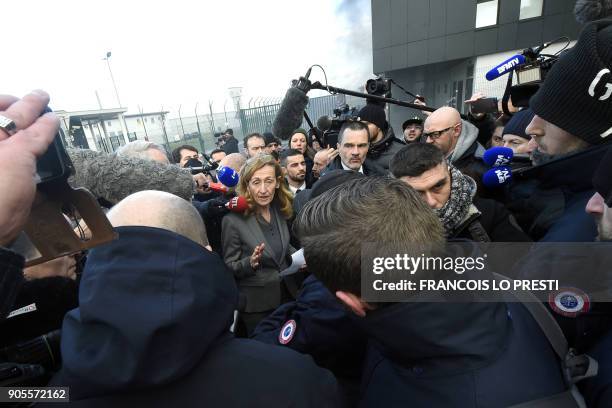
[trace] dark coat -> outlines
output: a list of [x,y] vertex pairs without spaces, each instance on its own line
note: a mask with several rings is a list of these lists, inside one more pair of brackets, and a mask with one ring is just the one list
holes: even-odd
[[389,127],[383,139],[371,146],[366,157],[369,159],[379,167],[387,171],[388,171],[391,158],[403,147],[405,146],[405,143],[396,138],[393,129]]
[[222,147],[222,150],[227,154],[235,153],[239,153],[238,140],[234,137],[233,136],[228,139],[227,139]]
[[[363,164],[363,171],[366,176],[382,176],[387,175],[387,171],[366,157],[366,158]],[[329,163],[325,169],[321,173],[322,176],[327,172],[331,170],[343,169],[341,160],[338,155],[333,161]]]
[[561,242],[592,242],[597,234],[596,224],[592,217],[584,211],[586,204],[594,193],[591,179],[609,144],[591,148],[563,158],[558,159],[542,165],[515,172],[513,182],[510,187],[506,207],[513,213],[522,229],[536,241]]
[[24,257],[6,248],[0,247],[0,319],[4,319],[12,310],[13,303],[24,281],[23,270],[25,262]]
[[[274,205],[271,208],[271,213],[280,229],[280,234],[284,251],[282,255],[278,257],[274,256],[254,215],[246,216],[242,214],[232,213],[226,215],[222,222],[222,244],[225,263],[233,273],[241,293],[246,296],[246,306],[244,311],[249,313],[256,312],[263,312],[274,309],[281,304],[281,290],[279,272],[288,267],[291,261],[286,258],[296,250],[290,245],[290,236],[286,221]],[[255,247],[262,243],[266,243],[259,267],[256,271],[250,266],[250,257]]]
[[445,407],[468,408],[504,407],[556,394],[566,390],[560,365],[546,338],[521,303],[429,303],[411,302],[397,304],[369,312],[364,319],[354,319],[370,337],[370,345],[362,379],[362,407]]
[[[562,392],[565,387],[559,363],[547,340],[529,313],[518,303],[466,303],[462,304],[440,303],[400,303],[369,312],[365,318],[360,318],[347,311],[317,279],[311,276],[305,280],[302,292],[295,302],[284,305],[259,324],[254,335],[255,339],[271,344],[279,344],[278,337],[291,319],[296,322],[292,338],[285,346],[313,356],[318,363],[333,370],[339,378],[350,378],[362,371],[360,407],[492,407],[505,406]],[[368,343],[364,359],[366,338]]]
[[358,378],[361,372],[361,363],[365,352],[366,338],[350,317],[350,313],[329,291],[321,282],[310,274],[303,282],[298,298],[294,301],[282,305],[259,323],[251,338],[270,344],[280,345],[279,334],[286,323],[292,320],[296,323],[293,335],[284,345],[302,353],[311,355],[319,366],[331,369],[337,375]]
[[474,206],[480,211],[480,215],[475,215],[467,219],[456,229],[456,233],[451,238],[462,238],[477,241],[480,240],[470,232],[470,224],[479,222],[488,236],[491,242],[527,242],[531,241],[530,237],[524,233],[514,218],[502,204],[494,200],[475,197],[473,201]]
[[315,366],[310,358],[288,350],[245,339],[235,339],[229,331],[237,301],[238,293],[231,275],[219,257],[186,238],[165,230],[145,227],[118,227],[119,239],[92,250],[81,283],[79,308],[67,313],[62,330],[63,369],[51,380],[51,385],[70,387],[70,406],[97,407],[178,406],[267,407],[336,407],[339,403],[336,383],[331,373]]

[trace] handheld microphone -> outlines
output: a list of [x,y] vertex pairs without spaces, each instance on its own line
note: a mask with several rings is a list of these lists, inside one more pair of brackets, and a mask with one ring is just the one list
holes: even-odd
[[225,194],[229,192],[229,188],[224,185],[220,183],[211,182],[209,183],[204,183],[204,188],[208,188],[216,192],[220,193]]
[[241,196],[236,196],[229,200],[225,205],[226,208],[232,212],[238,213],[242,213],[246,211],[248,208],[248,203],[245,197]]
[[496,146],[485,151],[483,157],[483,161],[490,167],[494,167],[505,166],[512,162],[514,154],[512,149],[506,147]]
[[217,179],[224,185],[228,187],[234,187],[238,184],[239,180],[239,174],[233,169],[229,167],[225,167],[221,166],[217,171]]
[[520,65],[524,64],[526,61],[526,57],[521,54],[516,54],[490,70],[486,74],[486,79],[491,81],[500,77],[511,71]]
[[512,180],[512,172],[510,168],[506,166],[501,166],[490,169],[483,174],[482,180],[485,187],[490,188],[496,188],[508,183]]

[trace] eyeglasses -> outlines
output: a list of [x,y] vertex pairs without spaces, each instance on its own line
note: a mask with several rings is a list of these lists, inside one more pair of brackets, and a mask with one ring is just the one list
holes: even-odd
[[433,140],[435,140],[441,137],[444,133],[458,125],[456,124],[442,130],[425,133],[424,132],[423,137],[426,141],[426,139],[430,138]]

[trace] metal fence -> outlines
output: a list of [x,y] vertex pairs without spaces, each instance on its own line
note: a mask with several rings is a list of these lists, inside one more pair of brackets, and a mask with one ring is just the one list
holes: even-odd
[[[149,117],[153,114],[142,114],[145,119],[137,124],[132,123],[128,129],[126,123],[127,134],[113,132],[107,132],[106,127],[97,125],[92,128],[92,138],[95,142],[94,149],[103,151],[112,152],[122,145],[135,140],[148,140],[165,146],[169,153],[175,148],[186,143],[197,147],[199,151],[208,152],[214,150],[217,146],[214,134],[222,132],[229,128],[233,129],[234,135],[240,142],[247,134],[255,132],[261,133],[272,132],[273,123],[281,105],[282,98],[256,98],[249,101],[246,108],[230,111],[225,111],[217,113],[183,116],[178,110],[178,117],[167,118],[168,111],[155,116],[155,121]],[[319,117],[326,115],[333,115],[335,109],[347,105],[351,108],[364,106],[365,102],[362,98],[352,97],[341,95],[329,95],[318,97],[310,97],[306,111],[315,126]],[[310,128],[304,119],[300,127]],[[79,129],[83,126],[79,123]]]
[[[261,106],[255,106],[240,110],[240,119],[242,132],[244,135],[255,132],[263,133],[266,132],[272,132],[272,125],[281,103],[281,99],[274,99],[273,103]],[[364,105],[365,101],[361,98],[342,95],[329,95],[325,96],[310,98],[306,111],[315,126],[318,118],[325,115],[332,115],[335,109],[347,104],[351,107],[359,107]],[[302,122],[301,127],[305,128],[309,127],[305,119]],[[270,99],[264,99],[263,102],[270,102]]]

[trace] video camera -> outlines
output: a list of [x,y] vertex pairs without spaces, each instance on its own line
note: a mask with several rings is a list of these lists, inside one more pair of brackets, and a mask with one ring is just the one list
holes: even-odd
[[[67,255],[74,255],[113,240],[116,234],[95,197],[88,190],[81,188],[73,189],[68,183],[68,178],[76,171],[64,146],[63,133],[60,129],[46,151],[37,161],[37,179],[36,194],[27,222],[19,236],[10,245],[10,249],[22,255],[26,259],[25,267],[49,261]],[[60,348],[60,333],[59,329],[37,337],[0,348],[0,386],[23,385],[44,385],[53,371],[58,369],[61,363]],[[79,222],[84,222],[92,235],[85,237],[80,227],[76,233],[72,223],[76,223],[80,226]],[[48,107],[43,114],[51,111]]]
[[197,159],[194,158],[190,159],[185,163],[184,168],[189,169],[193,175],[201,173],[209,175],[212,177],[215,175],[211,173],[219,167],[219,164],[215,162],[206,154],[202,152],[202,156],[206,163],[203,163]]
[[380,96],[387,98],[391,98],[392,94],[391,93],[391,86],[392,82],[391,79],[385,78],[384,76],[380,76],[375,79],[369,79],[366,83],[365,89],[368,94]]
[[[26,266],[30,266],[68,255],[73,255],[113,240],[116,235],[111,225],[94,196],[84,188],[72,189],[66,180],[74,173],[74,168],[63,144],[63,134],[60,128],[48,150],[37,161],[37,174],[39,179],[36,196],[31,208],[30,215],[22,232],[10,246],[12,250],[23,255],[26,260]],[[85,238],[82,234],[76,233],[67,216],[74,222],[78,216],[91,232],[91,237]],[[51,111],[48,107],[43,114]]]
[[337,148],[338,137],[340,130],[345,122],[348,120],[356,120],[357,107],[351,107],[347,104],[345,104],[333,110],[333,116],[321,116],[317,121],[317,128],[322,134],[321,140],[322,146]]
[[[560,54],[569,44],[567,37],[561,37],[553,41],[546,43],[534,48],[528,48],[508,59],[487,72],[486,77],[489,81],[496,79],[508,73],[509,76],[504,95],[504,101],[511,99],[513,105],[517,107],[528,107],[530,98],[536,93],[551,68],[558,59]],[[554,55],[541,53],[546,48],[562,39],[567,39],[567,45],[560,51]],[[513,86],[513,75],[514,71],[516,74],[517,83]],[[505,106],[503,111],[507,111],[507,106]]]
[[61,365],[61,354],[60,350],[61,330],[55,330],[46,334],[6,347],[0,348],[0,386],[29,385],[45,385],[51,373],[59,369]]

